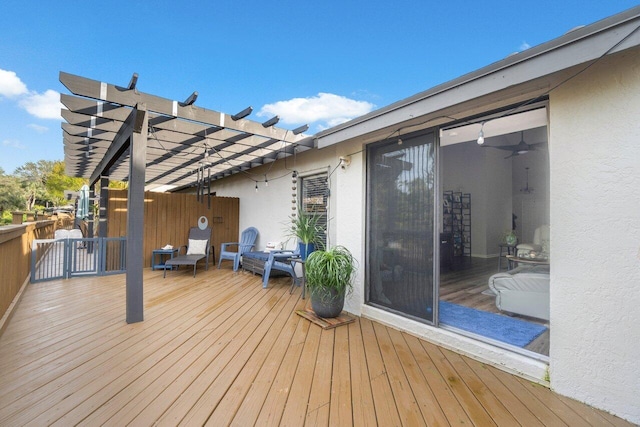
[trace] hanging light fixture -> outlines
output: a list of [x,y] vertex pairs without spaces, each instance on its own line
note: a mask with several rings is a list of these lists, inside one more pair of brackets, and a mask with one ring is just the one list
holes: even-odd
[[525,187],[521,188],[520,191],[526,194],[530,194],[535,191],[534,190],[532,187],[529,187],[529,167],[526,167],[526,183]]
[[478,135],[477,142],[478,145],[483,145],[484,143],[485,137],[484,139],[484,134],[483,130],[485,122],[483,121],[481,124],[481,128]]
[[[196,172],[197,176],[196,187],[196,200],[204,204],[205,196],[205,190],[207,193],[207,199],[208,209],[211,209],[211,174],[208,147],[206,143],[204,145],[204,150],[202,159],[199,163]],[[206,137],[206,130],[205,132],[205,139]]]

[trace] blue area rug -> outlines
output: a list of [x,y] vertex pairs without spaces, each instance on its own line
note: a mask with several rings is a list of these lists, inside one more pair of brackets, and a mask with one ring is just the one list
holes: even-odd
[[451,303],[440,301],[439,306],[439,315],[440,323],[512,345],[520,347],[524,347],[548,329],[545,326],[506,316],[482,311]]

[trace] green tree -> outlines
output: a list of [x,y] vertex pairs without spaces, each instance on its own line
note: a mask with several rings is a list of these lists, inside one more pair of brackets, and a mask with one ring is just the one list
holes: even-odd
[[46,180],[53,170],[54,161],[40,160],[36,163],[32,162],[28,162],[16,169],[14,174],[20,181],[23,191],[24,205],[25,209],[29,211],[33,209],[38,200],[43,206],[47,201],[51,201],[48,197],[46,186]]
[[23,209],[24,207],[23,191],[19,179],[13,176],[5,174],[4,170],[0,167],[0,211],[11,211]]
[[64,191],[67,190],[78,191],[84,185],[88,183],[87,179],[75,177],[71,177],[65,174],[65,165],[63,161],[55,161],[49,175],[45,177],[45,186],[49,197],[57,206],[64,204]]
[[108,188],[121,189],[127,189],[128,187],[128,182],[120,181],[110,181],[108,187]]

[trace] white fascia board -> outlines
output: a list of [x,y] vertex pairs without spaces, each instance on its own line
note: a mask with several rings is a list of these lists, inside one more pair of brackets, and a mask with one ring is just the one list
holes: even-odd
[[[387,128],[424,115],[431,114],[470,100],[480,98],[507,88],[523,84],[597,59],[606,53],[611,54],[640,45],[640,31],[635,31],[640,24],[640,6],[624,13],[577,30],[555,40],[514,55],[469,74],[343,124],[319,133],[316,137],[318,149]],[[624,42],[615,45],[630,34]]]

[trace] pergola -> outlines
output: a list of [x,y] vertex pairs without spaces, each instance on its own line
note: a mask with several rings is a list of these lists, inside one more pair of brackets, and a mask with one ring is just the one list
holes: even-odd
[[250,107],[234,115],[230,115],[196,106],[197,92],[192,93],[183,103],[140,92],[136,88],[138,77],[135,73],[127,86],[118,86],[66,73],[60,71],[60,81],[73,95],[61,94],[61,102],[67,108],[62,110],[62,117],[68,122],[62,124],[67,175],[88,178],[92,193],[98,180],[105,187],[109,180],[128,181],[127,242],[127,323],[143,321],[142,279],[144,190],[177,191],[193,187],[200,196],[208,193],[209,182],[313,148],[313,139],[302,134],[308,126],[290,130],[275,127],[279,119],[275,116],[262,124],[245,118],[253,111]]
[[129,166],[131,151],[128,141],[135,119],[141,127],[144,115],[148,123],[145,128],[137,131],[146,133],[145,174],[145,185],[148,190],[159,189],[174,191],[197,185],[197,168],[205,160],[213,181],[314,147],[312,139],[304,136],[305,126],[292,130],[277,128],[278,116],[263,123],[245,119],[252,111],[251,106],[234,116],[196,106],[197,92],[189,96],[186,101],[180,102],[140,92],[136,89],[137,77],[135,73],[127,87],[123,87],[61,72],[60,81],[73,95],[61,94],[61,102],[67,109],[61,111],[66,123],[62,124],[67,174],[88,179],[94,185],[102,175],[114,180],[131,181]]

